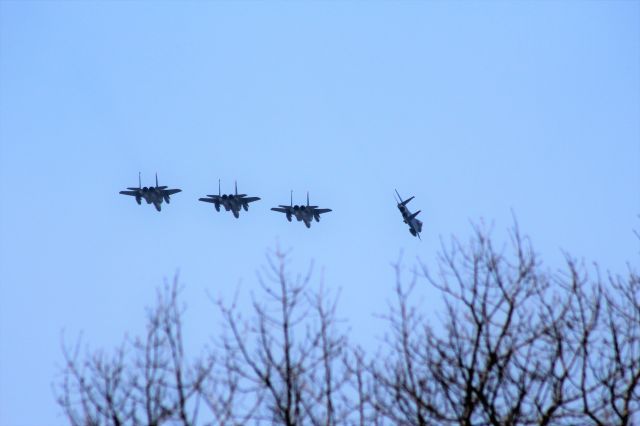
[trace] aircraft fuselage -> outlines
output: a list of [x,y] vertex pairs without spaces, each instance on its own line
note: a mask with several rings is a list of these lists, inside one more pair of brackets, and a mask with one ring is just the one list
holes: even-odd
[[414,236],[419,236],[419,234],[422,230],[422,222],[415,217],[420,213],[420,210],[415,213],[411,213],[409,209],[406,206],[407,203],[411,201],[414,197],[413,196],[404,201],[403,202],[398,193],[399,202],[396,204],[403,218],[404,223],[406,223],[409,227],[409,232]]

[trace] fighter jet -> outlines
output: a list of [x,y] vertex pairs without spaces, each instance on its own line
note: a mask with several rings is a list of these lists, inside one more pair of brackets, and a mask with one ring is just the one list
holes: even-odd
[[409,231],[413,236],[417,236],[420,240],[420,233],[422,229],[422,222],[415,217],[422,211],[419,210],[415,213],[411,213],[406,206],[414,197],[414,195],[403,201],[400,195],[396,189],[396,192],[398,200],[397,206],[401,213],[404,221],[409,227]]
[[132,187],[128,187],[126,191],[120,191],[120,194],[134,196],[138,204],[140,205],[143,198],[147,204],[154,204],[157,211],[161,211],[161,205],[164,200],[168,205],[170,202],[170,196],[181,191],[181,189],[167,189],[167,186],[159,186],[157,174],[156,172],[156,183],[155,187],[141,187],[141,177],[139,172],[139,188]]
[[293,205],[292,196],[293,191],[291,191],[291,203],[289,206],[285,205],[279,205],[279,207],[270,208],[271,210],[283,213],[285,213],[288,221],[291,222],[294,215],[297,221],[303,221],[308,229],[311,227],[311,222],[315,219],[318,223],[320,220],[320,215],[332,211],[331,209],[319,209],[318,206],[313,206],[309,205],[309,194],[307,191],[307,205]]
[[235,184],[235,194],[221,194],[220,185],[220,179],[219,182],[219,195],[207,195],[207,197],[199,198],[199,201],[213,203],[215,207],[216,211],[220,212],[220,206],[224,207],[226,211],[232,211],[235,218],[239,218],[239,213],[242,207],[246,211],[248,211],[248,204],[261,199],[258,197],[247,197],[247,194],[238,194],[237,187],[237,181]]

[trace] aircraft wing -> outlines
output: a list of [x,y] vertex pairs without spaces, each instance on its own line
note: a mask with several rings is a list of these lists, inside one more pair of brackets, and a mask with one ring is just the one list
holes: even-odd
[[314,209],[314,213],[321,214],[325,213],[330,212],[333,210],[331,209]]
[[244,202],[249,203],[260,200],[262,198],[258,197],[249,197],[241,199]]
[[283,208],[275,207],[270,209],[273,211],[284,213],[288,213],[290,209],[286,208]]
[[172,195],[176,193],[181,192],[181,189],[170,189],[166,190],[163,190],[163,193],[167,195]]
[[135,196],[139,195],[139,191],[120,191],[119,193],[123,195],[126,195]]

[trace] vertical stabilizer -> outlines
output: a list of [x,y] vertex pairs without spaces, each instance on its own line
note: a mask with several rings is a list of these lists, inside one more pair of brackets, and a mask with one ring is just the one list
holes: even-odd
[[221,195],[221,187],[220,178],[219,181],[219,198]]
[[235,181],[235,193],[236,197],[238,195],[237,186],[237,181]]
[[309,207],[309,193],[307,190],[307,207]]
[[139,188],[141,188],[141,172],[139,172]]
[[157,171],[155,175],[156,183],[156,187],[158,187],[158,180]]
[[293,198],[292,193],[293,195],[293,190],[291,190],[290,193],[291,199],[290,204],[292,208],[293,206]]

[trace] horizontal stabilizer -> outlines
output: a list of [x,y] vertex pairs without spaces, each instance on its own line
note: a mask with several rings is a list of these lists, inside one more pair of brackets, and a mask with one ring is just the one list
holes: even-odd
[[409,216],[409,219],[412,219],[416,217],[421,211],[422,210],[418,210],[418,211],[414,213]]
[[142,188],[132,187],[127,187],[127,190],[132,190],[134,191],[139,190]]
[[406,206],[409,202],[415,198],[415,196],[413,196],[409,198],[408,199],[401,202],[400,205]]
[[209,195],[208,193],[207,197],[209,197],[213,199],[216,199],[221,197],[217,195]]
[[209,198],[199,198],[199,201],[207,202],[212,203],[216,202],[215,201]]

